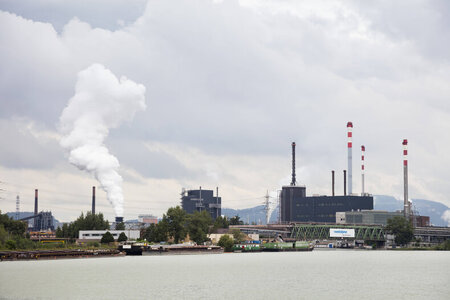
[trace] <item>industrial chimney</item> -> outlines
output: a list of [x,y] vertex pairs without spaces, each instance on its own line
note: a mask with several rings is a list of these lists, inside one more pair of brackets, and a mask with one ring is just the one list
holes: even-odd
[[116,215],[115,220],[115,222],[118,223],[122,223],[123,221],[123,217],[117,217]]
[[91,211],[92,215],[95,215],[95,186],[93,186],[92,189],[92,209]]
[[296,184],[295,166],[295,146],[296,146],[295,142],[292,142],[292,180],[290,185],[293,186],[297,185]]
[[335,196],[335,172],[336,171],[332,170],[332,196]]
[[362,183],[362,196],[366,195],[365,194],[365,180],[364,176],[365,170],[364,161],[365,151],[365,147],[363,144],[361,147],[362,156],[361,157],[361,165]]
[[38,213],[38,189],[35,189],[35,198],[34,211],[34,215],[37,215]]
[[404,176],[404,214],[405,218],[409,218],[410,214],[410,206],[408,200],[408,168],[407,151],[407,147],[408,143],[407,139],[404,139],[402,145],[403,143],[403,154],[404,158],[403,162]]
[[[38,213],[38,189],[35,189],[35,198],[34,211],[34,215],[35,217]],[[37,218],[34,218],[33,225],[34,230],[36,230],[37,227],[38,229],[38,222]]]
[[348,194],[351,195],[352,195],[352,132],[353,126],[352,122],[348,122],[347,124],[348,136]]
[[344,180],[344,196],[346,196],[346,189],[347,183],[346,181],[347,177],[346,170],[343,170]]

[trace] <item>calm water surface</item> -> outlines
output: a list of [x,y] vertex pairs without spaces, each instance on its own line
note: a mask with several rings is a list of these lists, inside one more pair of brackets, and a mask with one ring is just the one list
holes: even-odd
[[13,299],[223,299],[393,299],[450,299],[450,252],[420,251],[389,251],[321,250],[310,252],[282,253],[223,254],[170,256],[154,256],[55,260],[0,262],[0,298]]

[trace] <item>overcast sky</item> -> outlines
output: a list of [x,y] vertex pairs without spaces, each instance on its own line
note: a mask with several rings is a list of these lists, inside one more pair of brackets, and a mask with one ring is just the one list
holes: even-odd
[[[450,39],[450,1],[445,1],[259,1],[173,1],[113,0],[84,1],[30,0],[24,1],[0,0],[0,182],[0,207],[2,211],[14,211],[16,194],[21,196],[21,211],[32,211],[34,187],[40,190],[40,209],[51,210],[57,219],[68,222],[91,207],[91,187],[98,184],[93,176],[72,166],[60,144],[59,117],[73,95],[78,73],[94,63],[102,64],[117,76],[124,76],[145,86],[147,111],[136,114],[134,119],[111,131],[105,142],[110,151],[119,159],[125,199],[125,219],[136,218],[138,214],[151,213],[160,216],[170,207],[180,203],[179,194],[183,188],[219,189],[224,207],[243,208],[262,204],[266,190],[273,192],[290,182],[290,143],[297,142],[297,181],[307,186],[307,194],[331,194],[331,169],[337,172],[337,194],[343,194],[342,171],[347,166],[346,123],[351,120],[354,125],[353,192],[361,192],[360,145],[366,145],[366,192],[403,197],[402,139],[409,139],[409,194],[412,199],[430,199],[450,206]],[[114,213],[103,192],[98,192],[97,209],[112,221]]]

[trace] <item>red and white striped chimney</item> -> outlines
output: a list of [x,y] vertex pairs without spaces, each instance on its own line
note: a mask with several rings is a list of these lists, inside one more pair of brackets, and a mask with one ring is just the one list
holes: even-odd
[[352,134],[353,126],[352,122],[348,122],[347,124],[348,136],[348,181],[348,194],[351,195],[352,195]]
[[404,179],[404,214],[405,218],[409,218],[410,214],[410,208],[408,198],[408,158],[407,160],[408,151],[407,147],[408,143],[407,139],[404,139],[402,145],[403,143],[403,159]]
[[361,165],[362,183],[362,196],[364,196],[365,192],[365,180],[364,176],[365,170],[364,160],[365,152],[365,147],[363,144],[361,147],[362,156],[361,157]]

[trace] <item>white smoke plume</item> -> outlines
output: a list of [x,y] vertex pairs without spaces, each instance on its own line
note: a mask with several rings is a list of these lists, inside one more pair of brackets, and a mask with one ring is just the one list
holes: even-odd
[[78,79],[75,88],[75,94],[69,101],[60,118],[60,130],[63,136],[60,142],[61,146],[69,152],[69,162],[79,168],[93,174],[99,182],[101,187],[107,194],[107,198],[112,205],[116,216],[123,217],[123,202],[122,179],[118,172],[119,166],[119,160],[109,152],[104,143],[110,129],[118,127],[123,122],[132,119],[137,111],[146,110],[145,99],[145,87],[123,77],[119,79],[109,70],[99,64],[94,64],[78,73]]

